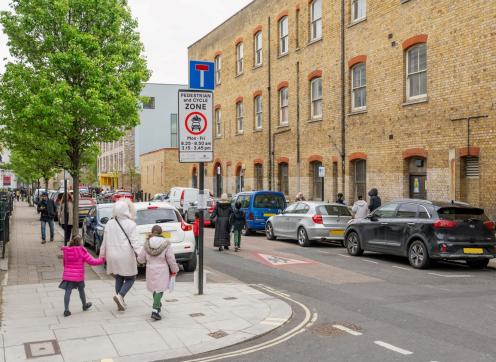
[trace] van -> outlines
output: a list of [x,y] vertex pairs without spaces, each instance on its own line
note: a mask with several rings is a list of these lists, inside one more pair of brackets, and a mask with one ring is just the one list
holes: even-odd
[[241,209],[245,212],[246,218],[246,226],[242,233],[249,236],[252,232],[265,230],[265,224],[269,217],[281,213],[286,208],[287,204],[284,194],[282,192],[264,191],[253,191],[251,192],[241,192],[234,196],[232,202],[233,208],[235,203],[239,201],[241,204]]
[[[168,202],[172,205],[177,208],[183,217],[184,217],[187,211],[194,202],[198,200],[199,189],[195,188],[173,187],[168,194],[169,196]],[[205,194],[210,194],[209,190],[205,189]]]

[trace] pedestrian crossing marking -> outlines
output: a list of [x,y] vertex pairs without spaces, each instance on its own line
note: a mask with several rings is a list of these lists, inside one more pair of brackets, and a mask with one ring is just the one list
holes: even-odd
[[265,261],[275,266],[289,265],[304,264],[309,264],[312,262],[308,261],[300,260],[287,258],[278,256],[260,253],[255,254],[260,257]]

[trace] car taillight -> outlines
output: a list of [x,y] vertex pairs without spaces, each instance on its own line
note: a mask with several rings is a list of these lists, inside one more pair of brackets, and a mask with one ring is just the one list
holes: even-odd
[[318,215],[314,215],[313,214],[312,219],[315,224],[323,224],[323,220],[322,215],[316,214]]
[[209,213],[213,213],[215,207],[212,205],[208,210]]
[[184,191],[182,191],[180,201],[180,206],[183,207],[184,203]]
[[458,222],[450,220],[446,220],[440,219],[441,220],[437,220],[433,225],[434,228],[437,229],[450,229],[455,228],[458,224]]
[[485,220],[484,225],[488,230],[493,231],[495,230],[495,223],[492,221],[486,221]]
[[156,209],[159,207],[155,205],[150,205],[146,208],[151,209]]
[[254,215],[251,211],[249,214],[249,220],[254,220]]
[[183,221],[185,220],[181,220],[181,229],[184,231],[191,231],[193,227],[191,224],[187,224]]

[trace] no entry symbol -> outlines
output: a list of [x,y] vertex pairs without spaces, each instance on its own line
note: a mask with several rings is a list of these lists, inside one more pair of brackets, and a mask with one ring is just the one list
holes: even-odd
[[199,112],[192,112],[186,117],[185,122],[185,126],[188,132],[193,135],[197,136],[202,134],[206,131],[207,127],[207,119],[205,115]]

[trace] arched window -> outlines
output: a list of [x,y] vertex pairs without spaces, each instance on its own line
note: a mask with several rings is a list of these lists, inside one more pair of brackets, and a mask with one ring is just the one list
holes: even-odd
[[286,195],[289,195],[289,168],[287,163],[280,163],[278,166],[278,191],[282,192]]
[[254,35],[254,67],[261,66],[263,61],[262,46],[263,42],[262,33],[263,32],[259,31]]
[[194,167],[192,173],[192,188],[198,188],[198,172],[196,168],[197,167]]
[[279,90],[279,101],[280,115],[279,119],[280,125],[288,125],[289,121],[289,94],[288,89],[289,88],[285,87]]
[[424,98],[427,96],[427,64],[426,43],[418,44],[411,47],[406,51],[406,94],[407,100],[414,100]]
[[311,23],[310,36],[310,40],[313,41],[320,39],[322,36],[322,0],[314,0],[311,2],[310,17]]
[[236,169],[236,193],[238,193],[244,191],[244,170],[240,164]]
[[236,125],[237,133],[243,133],[244,129],[244,108],[243,101],[240,101],[236,103]]
[[314,200],[322,200],[322,192],[323,178],[319,176],[319,169],[322,165],[322,162],[318,161],[315,161],[310,163],[310,168],[311,190],[311,199]]
[[279,55],[284,55],[288,53],[289,47],[289,35],[288,20],[288,16],[284,16],[284,17],[280,19],[278,24],[279,30]]
[[219,108],[215,110],[215,123],[216,135],[217,137],[221,137],[222,135],[222,116],[221,109]]
[[244,46],[243,42],[241,42],[236,45],[236,74],[239,75],[243,73],[244,69]]
[[221,55],[217,55],[215,58],[215,77],[216,85],[219,85],[221,82],[221,76],[222,60]]
[[255,119],[254,122],[254,126],[255,130],[260,130],[262,129],[263,121],[263,99],[261,95],[259,95],[254,98],[254,115]]
[[353,161],[352,160],[353,183],[352,185],[354,200],[357,200],[358,196],[362,196],[365,200],[367,191],[366,188],[366,159],[357,159]]
[[263,190],[263,164],[259,163],[258,163],[254,165],[255,186],[255,190]]
[[366,109],[366,67],[365,63],[357,63],[352,69],[351,85],[352,93],[352,111],[358,111]]

